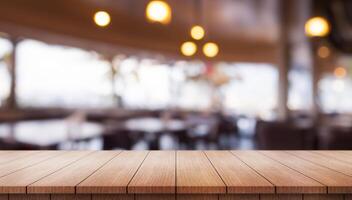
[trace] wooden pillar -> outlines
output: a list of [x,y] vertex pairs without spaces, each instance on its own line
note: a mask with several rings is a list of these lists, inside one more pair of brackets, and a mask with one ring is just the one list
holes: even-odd
[[288,74],[291,62],[290,48],[289,33],[289,29],[290,21],[289,17],[291,2],[291,0],[287,0],[283,1],[278,1],[279,5],[279,32],[278,53],[277,51],[278,59],[278,64],[277,62],[279,79],[278,86],[278,119],[283,120],[287,119],[289,111],[287,106],[288,98]]
[[11,38],[10,40],[12,44],[13,47],[12,50],[10,57],[9,66],[9,71],[11,79],[10,89],[10,93],[8,98],[6,102],[6,107],[9,109],[15,109],[17,108],[16,95],[16,57],[17,53],[16,53],[18,41],[17,38]]

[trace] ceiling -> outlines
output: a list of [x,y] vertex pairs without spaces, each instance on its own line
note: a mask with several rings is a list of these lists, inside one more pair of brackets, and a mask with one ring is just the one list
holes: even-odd
[[[156,54],[168,57],[180,57],[179,46],[185,41],[190,39],[189,30],[193,23],[202,24],[206,29],[206,38],[198,43],[198,47],[206,41],[216,41],[220,47],[220,54],[214,59],[228,61],[248,61],[271,62],[275,61],[278,37],[277,0],[167,0],[173,10],[172,21],[169,25],[151,24],[145,20],[145,10],[148,0],[40,0],[33,1],[23,0],[6,0],[0,2],[0,31],[13,35],[38,39],[48,42],[60,44],[78,46],[84,48],[96,50],[111,55],[121,52],[145,54]],[[107,28],[99,28],[92,22],[92,16],[98,10],[106,10],[111,14],[112,22]],[[199,51],[193,58],[206,59]]]

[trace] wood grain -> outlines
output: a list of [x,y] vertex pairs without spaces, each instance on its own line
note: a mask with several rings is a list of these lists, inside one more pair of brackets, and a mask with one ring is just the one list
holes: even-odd
[[344,200],[344,196],[342,195],[335,195],[327,194],[329,195],[325,194],[326,195],[322,194],[305,194],[304,196],[304,200]]
[[91,195],[89,194],[52,194],[50,198],[50,200],[91,200]]
[[263,176],[273,184],[275,185],[277,193],[326,193],[326,187],[318,182],[312,179],[307,177],[300,173],[290,168],[263,155],[258,152],[252,151],[231,151],[235,155],[252,168]]
[[219,196],[219,200],[258,200],[260,199],[259,195],[251,194],[222,194],[220,195]]
[[149,152],[145,151],[124,151],[113,159],[108,163],[85,180],[79,184],[76,188],[76,193],[127,193],[127,187],[132,178]]
[[0,151],[0,164],[5,164],[18,159],[24,157],[28,156],[32,154],[39,153],[36,151]]
[[177,172],[176,176],[177,184],[177,193],[213,193],[225,193],[227,188],[209,161],[204,153],[199,151],[177,151]]
[[56,152],[60,154],[60,155],[54,157],[46,160],[40,163],[23,169],[16,172],[0,178],[0,193],[26,193],[26,187],[32,183],[68,165],[86,155],[90,153],[85,151],[73,151],[71,152]]
[[176,151],[151,151],[132,180],[128,186],[128,193],[156,193],[160,194],[165,193],[175,193],[176,183],[176,168],[175,164],[176,158]]
[[32,153],[24,157],[21,157],[17,159],[12,161],[13,162],[4,163],[0,165],[0,177],[4,176],[17,171],[25,168],[39,163],[45,160],[59,155],[63,153],[64,152],[46,151],[42,151],[34,154]]
[[313,151],[288,151],[288,152],[301,158],[309,161],[322,166],[326,167],[345,174],[351,176],[352,176],[352,169],[351,164],[335,159],[331,159],[331,158],[317,153]]
[[348,193],[352,193],[352,175],[349,174],[352,168],[352,152],[348,151],[204,151],[99,151],[95,152],[87,151],[50,151],[24,152],[0,151],[0,174],[4,174],[0,179],[0,200],[18,199],[73,200],[114,200],[216,200],[268,200],[281,199],[285,200],[296,199],[313,200],[318,199],[347,200],[352,198]]
[[306,160],[301,159],[298,157],[290,154],[286,152],[278,151],[260,151],[265,155],[293,169],[298,171],[303,174],[325,185],[328,187],[328,193],[352,193],[352,177],[343,174],[327,168],[310,162]]
[[50,200],[50,195],[48,194],[10,194],[9,196],[9,200]]
[[228,151],[206,151],[205,153],[225,183],[227,188],[227,193],[257,193],[255,194],[262,193],[274,193],[275,189],[273,185],[244,163]]
[[177,200],[218,200],[218,195],[210,194],[177,194]]
[[176,195],[174,194],[171,195],[167,194],[136,194],[135,196],[135,200],[176,200]]
[[303,196],[298,194],[262,194],[264,195],[260,195],[260,200],[303,200]]
[[32,184],[27,187],[27,192],[30,193],[75,193],[75,186],[87,178],[106,163],[120,153],[120,151],[98,151],[91,154],[81,159],[77,162],[71,164],[64,168],[59,170]]
[[0,200],[8,200],[9,199],[9,195],[7,194],[0,194]]
[[317,153],[323,155],[332,159],[336,159],[340,161],[345,162],[352,164],[352,154],[347,153],[349,152],[343,151],[313,151],[311,152]]
[[92,200],[134,200],[134,195],[120,194],[93,194],[92,196]]

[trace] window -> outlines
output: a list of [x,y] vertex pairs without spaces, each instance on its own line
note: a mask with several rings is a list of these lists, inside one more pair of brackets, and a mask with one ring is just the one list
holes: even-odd
[[350,77],[342,78],[337,78],[330,74],[326,74],[320,81],[319,84],[320,102],[322,111],[326,113],[352,113],[352,105],[351,101],[352,97],[352,81]]
[[111,68],[109,63],[99,58],[99,55],[93,52],[88,52],[81,49],[54,45],[49,45],[38,41],[30,40],[24,40],[18,44],[17,55],[17,99],[20,106],[31,107],[104,107],[113,106],[113,100],[111,78]]
[[[337,57],[336,62],[328,67],[319,82],[319,100],[320,106],[322,111],[326,113],[345,113],[352,114],[352,100],[351,102],[352,96],[352,56],[342,55]],[[341,67],[344,69],[344,73],[338,73],[334,71],[336,68],[331,66]]]
[[10,89],[11,79],[8,68],[9,56],[12,50],[12,45],[10,41],[4,38],[0,38],[0,106],[3,106],[10,93]]
[[228,84],[221,87],[224,101],[223,107],[238,114],[242,114],[269,119],[274,118],[275,109],[277,108],[278,89],[278,74],[276,68],[270,64],[250,63],[238,63],[225,65],[223,67],[224,72],[230,76],[231,78]]
[[289,71],[289,89],[288,104],[288,108],[291,110],[298,110],[302,111],[304,110],[306,111],[311,109],[313,103],[312,96],[313,98],[312,91],[312,79],[310,70],[306,69],[303,69],[295,68]]
[[130,108],[141,108],[156,109],[165,108],[169,106],[171,97],[170,90],[170,66],[165,64],[161,64],[155,60],[149,59],[138,59],[134,57],[130,57],[121,61],[117,67],[118,69],[118,73],[116,77],[116,93],[120,95],[124,106]]

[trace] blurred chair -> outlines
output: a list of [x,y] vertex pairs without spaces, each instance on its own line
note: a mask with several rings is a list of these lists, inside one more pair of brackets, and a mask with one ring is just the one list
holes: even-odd
[[286,122],[270,122],[258,121],[256,127],[256,135],[259,149],[268,150],[302,150],[315,149],[316,137],[316,132],[314,127],[300,127],[292,123]]
[[326,150],[352,150],[352,127],[338,127],[334,126],[336,127],[328,127],[322,128],[318,135],[318,145],[319,149]]
[[192,149],[196,149],[198,144],[202,144],[206,146],[202,147],[208,149],[215,145],[218,145],[218,137],[219,139],[218,130],[219,120],[214,116],[210,114],[205,114],[207,115],[192,115],[188,116],[187,121],[189,125],[188,138],[189,136],[188,144],[188,148]]
[[106,123],[106,130],[102,136],[103,140],[103,150],[122,149],[128,150],[132,149],[133,144],[132,133],[124,128],[121,122],[114,121],[110,121]]

